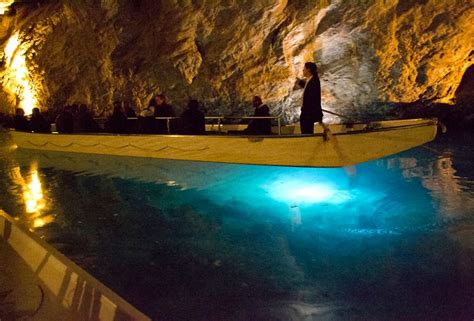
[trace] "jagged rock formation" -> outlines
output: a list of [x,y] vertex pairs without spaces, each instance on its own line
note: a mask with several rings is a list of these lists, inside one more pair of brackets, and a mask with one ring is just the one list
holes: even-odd
[[[473,64],[474,6],[471,1],[407,0],[390,1],[328,0],[310,1],[288,0],[243,1],[183,0],[72,0],[56,1],[50,0],[19,4],[14,13],[0,18],[0,47],[4,53],[0,73],[3,90],[0,99],[1,110],[19,106],[24,96],[21,84],[12,73],[15,57],[23,54],[27,72],[23,77],[27,80],[39,107],[55,109],[67,103],[83,102],[92,106],[98,115],[110,109],[114,99],[128,100],[139,109],[146,105],[154,93],[164,92],[176,106],[182,107],[189,96],[203,101],[209,115],[238,115],[250,112],[251,95],[260,95],[273,108],[273,114],[283,114],[288,122],[298,118],[301,90],[293,90],[295,78],[302,75],[302,64],[308,60],[315,60],[319,65],[322,84],[324,109],[347,114],[364,114],[382,110],[387,103],[406,103],[418,101],[453,103],[456,91],[465,71]],[[10,56],[6,52],[10,40],[16,33],[20,44]]]

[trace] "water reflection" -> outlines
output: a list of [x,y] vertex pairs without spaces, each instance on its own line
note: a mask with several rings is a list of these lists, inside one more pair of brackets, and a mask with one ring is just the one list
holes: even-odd
[[424,176],[423,181],[423,186],[432,191],[433,196],[436,198],[440,212],[448,218],[458,216],[468,208],[474,209],[474,198],[472,198],[472,192],[466,191],[463,187],[462,177],[458,176],[456,170],[453,165],[453,161],[452,156],[445,156],[431,163],[429,167],[429,174]]
[[12,182],[21,188],[23,203],[25,208],[23,220],[25,221],[29,228],[33,230],[44,226],[53,222],[54,220],[54,215],[48,214],[44,214],[48,209],[46,199],[36,163],[32,163],[30,169],[24,177],[19,166],[13,167],[10,172],[10,175]]
[[[396,232],[436,225],[439,219],[466,216],[466,205],[471,206],[474,199],[471,195],[462,192],[461,184],[449,158],[431,158],[400,156],[359,165],[355,176],[349,175],[342,169],[315,169],[199,163],[111,156],[18,150],[14,156],[22,168],[29,166],[34,159],[41,168],[52,168],[82,175],[103,176],[164,185],[172,190],[189,191],[200,191],[214,202],[222,205],[233,204],[235,208],[244,206],[249,211],[263,215],[254,215],[253,220],[288,217],[288,224],[294,227],[306,222],[313,223],[316,217],[319,221],[315,227],[360,234],[359,229],[371,234]],[[28,184],[23,181],[18,167],[15,177],[20,177],[21,184],[24,188],[26,213],[40,213],[45,205],[41,183],[36,168],[31,168]],[[188,204],[185,196],[174,199],[175,206]],[[42,217],[42,221],[38,220],[36,226],[49,223],[54,217]],[[159,201],[152,197],[147,201],[158,206]]]
[[43,195],[42,187],[41,183],[39,179],[37,170],[32,170],[30,173],[30,182],[26,184],[24,194],[25,203],[26,207],[26,212],[30,214],[35,213],[40,214],[40,211],[45,207]]
[[423,158],[419,159],[416,157],[406,157],[390,158],[378,162],[389,169],[399,168],[403,176],[407,181],[420,180],[424,188],[429,191],[439,219],[446,220],[469,216],[474,208],[474,204],[473,177],[460,174],[455,164],[454,155],[448,152],[444,153],[434,152],[435,153],[431,159],[427,160]]
[[[427,148],[428,154],[424,157],[411,151],[404,154],[415,156],[411,157],[392,157],[378,162],[389,169],[400,169],[403,176],[408,180],[420,179],[424,188],[430,192],[431,198],[436,216],[436,222],[433,228],[443,229],[450,238],[462,245],[460,251],[469,251],[474,249],[474,176],[472,172],[471,156],[468,148],[464,147],[456,149],[456,143],[451,142],[444,151],[431,148]],[[472,264],[471,254],[460,257],[459,265],[461,270],[466,270],[466,266]],[[464,143],[468,144],[472,140],[468,138]],[[461,224],[462,228],[458,228]]]
[[[339,320],[435,320],[438,314],[457,317],[469,314],[469,281],[472,277],[473,194],[472,183],[473,165],[468,157],[459,157],[456,153],[439,155],[419,148],[384,160],[358,165],[350,176],[344,169],[314,169],[214,164],[77,154],[18,151],[11,155],[11,185],[20,186],[19,200],[31,225],[51,243],[137,306],[151,315],[165,316],[169,320],[189,319],[202,320],[263,320],[283,318],[290,320],[324,319]],[[52,225],[45,220],[52,213],[58,213]],[[402,317],[408,310],[412,317]]]

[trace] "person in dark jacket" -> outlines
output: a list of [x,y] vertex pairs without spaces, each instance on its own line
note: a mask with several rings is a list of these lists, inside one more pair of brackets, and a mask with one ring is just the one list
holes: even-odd
[[46,120],[40,112],[39,108],[33,108],[31,118],[29,122],[29,126],[31,131],[41,133],[50,133],[51,131],[49,122],[47,121]]
[[60,133],[73,133],[74,129],[74,120],[72,112],[72,109],[70,105],[68,105],[63,108],[63,110],[58,116],[55,121],[56,123],[56,130]]
[[14,126],[15,130],[20,131],[30,131],[28,120],[26,119],[24,110],[21,108],[17,108],[15,112],[14,121]]
[[203,113],[199,109],[199,104],[197,100],[189,100],[187,108],[181,115],[180,120],[181,118],[181,133],[185,135],[201,135],[205,134],[205,118]]
[[[174,117],[175,115],[173,107],[167,103],[166,97],[162,94],[158,94],[155,98],[156,105],[154,113],[154,117]],[[175,122],[171,119],[168,123],[168,120],[157,120],[156,125],[158,135],[159,134],[168,134],[172,132],[175,126]]]
[[151,134],[155,133],[155,120],[154,116],[156,105],[155,101],[153,98],[149,103],[148,107],[145,108],[139,113],[137,121],[137,133],[142,134]]
[[137,117],[135,112],[133,108],[132,108],[128,102],[121,102],[121,106],[122,112],[127,118],[132,117]]
[[321,104],[321,87],[316,64],[312,62],[305,63],[303,73],[307,81],[304,87],[303,100],[300,117],[300,121],[301,133],[306,134],[314,134],[314,123],[319,121],[322,125],[322,120],[323,116]]
[[11,120],[11,117],[7,116],[5,113],[1,112],[0,113],[0,132],[2,128],[8,128],[10,124]]
[[98,126],[94,119],[92,115],[85,104],[81,104],[78,111],[74,116],[74,132],[76,133],[89,132],[97,132],[98,130]]
[[[250,135],[271,135],[271,119],[252,119],[249,123],[247,129],[244,130],[244,133]],[[252,104],[255,109],[254,116],[257,117],[270,117],[269,109],[267,105],[263,104],[262,99],[258,96],[254,96],[252,100]]]
[[120,104],[115,104],[114,108],[113,113],[106,123],[106,126],[107,130],[113,133],[126,133],[127,131],[127,117],[123,114],[122,109]]

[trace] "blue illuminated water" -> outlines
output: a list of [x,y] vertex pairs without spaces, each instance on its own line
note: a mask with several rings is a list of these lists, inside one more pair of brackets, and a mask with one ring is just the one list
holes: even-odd
[[13,151],[4,146],[0,152],[0,208],[14,216],[134,305],[157,320],[472,320],[474,313],[474,173],[472,136],[444,136],[429,145],[376,161],[341,169],[312,169],[196,163],[74,154]]

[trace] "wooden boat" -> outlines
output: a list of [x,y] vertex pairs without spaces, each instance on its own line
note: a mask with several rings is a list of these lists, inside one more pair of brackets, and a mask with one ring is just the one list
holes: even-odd
[[125,135],[103,134],[43,134],[11,131],[11,135],[15,143],[19,148],[82,153],[182,160],[226,163],[314,167],[337,167],[348,166],[380,158],[419,146],[433,140],[437,131],[437,119],[408,119],[406,120],[382,121],[359,124],[339,124],[329,125],[331,134],[327,138],[318,127],[314,135],[303,135],[298,133],[299,126],[286,126],[273,129],[281,134],[262,136],[228,135],[222,134],[229,130],[240,129],[233,125],[221,125],[217,128],[212,125],[208,125],[209,134],[200,136],[178,135]]

